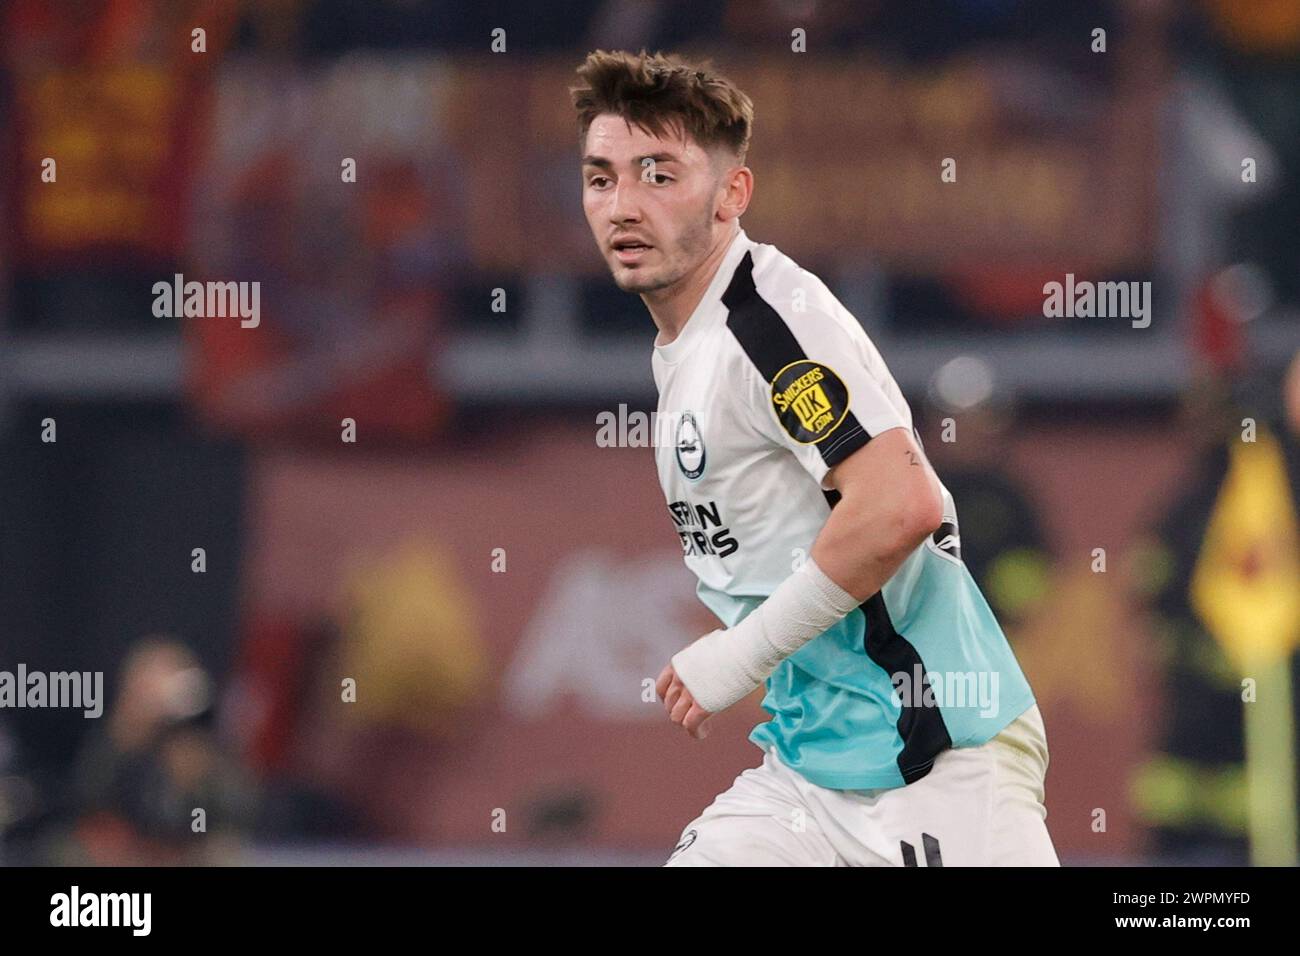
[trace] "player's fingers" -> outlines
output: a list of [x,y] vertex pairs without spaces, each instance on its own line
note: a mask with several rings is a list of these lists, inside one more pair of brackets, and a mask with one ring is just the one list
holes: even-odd
[[682,726],[696,739],[704,739],[709,733],[708,720],[711,715],[697,704],[694,704],[687,713]]
[[664,704],[666,712],[671,714],[674,707],[685,690],[684,686],[679,679],[674,676],[664,696]]
[[681,695],[679,696],[670,713],[670,717],[674,723],[682,723],[690,709],[695,706],[694,701],[688,689],[683,688]]
[[672,718],[672,709],[676,708],[677,704],[681,699],[681,695],[685,692],[685,688],[679,684],[674,687],[668,687],[668,696],[663,699],[663,711]]
[[656,693],[659,698],[663,700],[675,674],[672,664],[670,662],[661,672],[656,680],[655,685]]
[[670,696],[674,696],[680,693],[684,689],[684,685],[680,678],[674,672],[670,677],[665,688],[663,698],[666,702]]

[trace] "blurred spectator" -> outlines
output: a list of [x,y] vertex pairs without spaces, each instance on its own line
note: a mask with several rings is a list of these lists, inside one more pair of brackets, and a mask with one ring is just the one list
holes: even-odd
[[75,815],[73,855],[97,864],[134,865],[208,862],[227,845],[239,841],[254,822],[257,800],[254,789],[219,742],[213,729],[213,686],[210,678],[184,646],[169,637],[155,636],[140,640],[127,655],[117,695],[104,720],[88,737],[73,771],[72,797]]

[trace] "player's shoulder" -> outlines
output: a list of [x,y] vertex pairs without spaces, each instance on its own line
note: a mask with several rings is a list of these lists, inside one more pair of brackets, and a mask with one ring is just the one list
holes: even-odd
[[818,331],[833,329],[846,333],[853,339],[866,338],[866,334],[857,318],[842,304],[820,277],[771,244],[751,242],[752,271],[749,280],[758,299],[770,309],[769,321],[779,321],[796,334],[816,335]]

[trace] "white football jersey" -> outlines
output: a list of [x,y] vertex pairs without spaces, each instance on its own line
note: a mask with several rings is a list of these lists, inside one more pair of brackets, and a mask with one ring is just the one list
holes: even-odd
[[[653,372],[659,395],[657,431],[676,440],[660,443],[656,453],[659,477],[681,540],[687,566],[699,577],[701,599],[730,627],[742,615],[743,598],[764,599],[803,560],[829,512],[824,479],[828,470],[881,432],[898,426],[912,430],[911,411],[880,355],[861,326],[816,276],[802,269],[772,246],[749,241],[743,230],[736,236],[701,302],[675,341],[654,347]],[[726,303],[743,297],[759,307],[733,313]]]
[[[821,281],[770,245],[755,243],[739,230],[699,305],[672,342],[654,347],[653,372],[659,393],[655,451],[658,474],[687,566],[698,577],[697,594],[728,628],[738,623],[805,560],[839,495],[825,484],[826,472],[881,433],[900,426],[916,434],[907,402],[863,328]],[[943,748],[983,744],[1035,702],[1002,632],[960,557],[956,509],[945,488],[943,526],[909,557],[883,588],[849,616],[784,660],[768,680],[764,706],[774,718],[754,730],[750,739],[765,749],[775,746],[783,761],[819,785],[836,788],[897,787],[925,775]],[[897,690],[917,677],[919,687],[943,681],[972,690],[971,699],[915,700]]]

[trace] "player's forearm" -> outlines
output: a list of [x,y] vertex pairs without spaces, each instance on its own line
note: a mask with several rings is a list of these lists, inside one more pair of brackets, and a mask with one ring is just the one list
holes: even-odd
[[914,549],[942,523],[943,497],[938,480],[903,427],[885,432],[837,466],[831,480],[841,496],[816,539],[808,562],[778,586],[767,600],[732,629],[707,634],[673,658],[674,668],[698,703],[711,713],[730,705],[761,683],[781,661],[837,622],[878,591]]
[[868,493],[861,483],[854,483],[831,513],[813,547],[810,559],[740,624],[728,630],[712,632],[677,654],[673,666],[696,700],[706,710],[714,713],[731,705],[760,684],[783,659],[838,622],[864,600],[877,592],[908,556],[942,521],[942,500],[924,485],[909,483],[890,492]]
[[673,667],[696,701],[706,712],[715,713],[733,704],[761,684],[779,663],[813,638],[833,626],[854,609],[859,602],[824,574],[811,558],[779,585],[763,603],[734,627],[705,635],[672,658]]

